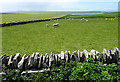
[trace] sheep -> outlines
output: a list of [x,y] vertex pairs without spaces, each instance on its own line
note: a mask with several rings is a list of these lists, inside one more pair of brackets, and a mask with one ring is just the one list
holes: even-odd
[[88,22],[88,20],[85,21]]
[[57,24],[53,24],[53,26],[59,26],[59,23],[55,23]]
[[48,24],[46,24],[46,27],[48,27]]

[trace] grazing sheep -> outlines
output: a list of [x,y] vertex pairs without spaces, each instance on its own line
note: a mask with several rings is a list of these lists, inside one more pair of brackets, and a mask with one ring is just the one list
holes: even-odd
[[46,27],[48,27],[48,24],[46,24]]
[[59,23],[55,23],[57,24],[53,24],[53,26],[59,26]]
[[85,21],[88,22],[88,20]]

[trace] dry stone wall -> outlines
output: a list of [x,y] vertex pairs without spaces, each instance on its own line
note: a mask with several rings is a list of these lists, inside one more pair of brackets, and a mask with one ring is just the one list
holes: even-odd
[[37,22],[48,21],[60,19],[62,18],[51,18],[53,19],[48,19],[36,20],[24,21],[18,22],[6,23],[0,24],[0,27],[10,26],[15,25],[24,24]]
[[118,64],[118,62],[120,59],[120,50],[116,47],[115,46],[114,50],[109,50],[103,49],[103,53],[102,51],[101,53],[95,50],[91,50],[89,53],[87,50],[85,50],[82,52],[81,53],[78,49],[78,51],[74,51],[73,53],[69,53],[71,52],[67,50],[65,52],[63,51],[62,50],[60,54],[53,54],[51,51],[50,55],[46,53],[45,55],[41,54],[41,55],[38,53],[34,53],[31,55],[26,55],[26,54],[21,57],[20,53],[15,54],[17,55],[13,55],[9,56],[5,55],[0,56],[0,60],[2,63],[2,65],[4,65],[8,68],[12,69],[27,70],[36,69],[36,70],[44,68],[46,66],[48,66],[50,69],[53,63],[54,64],[58,66],[59,66],[61,61],[64,61],[68,63],[71,61],[82,62],[86,61],[87,63],[87,60],[85,59],[89,58],[93,58],[95,62],[96,61],[103,62],[105,64],[109,64],[114,63]]

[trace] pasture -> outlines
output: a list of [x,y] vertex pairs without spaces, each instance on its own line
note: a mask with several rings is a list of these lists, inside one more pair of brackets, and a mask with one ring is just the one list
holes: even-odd
[[[63,19],[54,21],[50,21],[42,22],[32,23],[20,25],[11,26],[0,28],[1,30],[2,28],[2,54],[11,55],[15,54],[19,52],[21,55],[26,54],[31,54],[34,52],[39,52],[39,53],[44,55],[46,53],[50,54],[50,52],[56,53],[60,53],[61,51],[70,50],[71,52],[77,50],[83,51],[85,49],[89,51],[92,49],[94,49],[100,52],[104,49],[102,48],[111,49],[111,51],[114,47],[118,47],[118,18],[111,18],[115,20],[112,20],[108,18],[106,21],[106,18],[92,18],[90,19],[70,19],[72,20],[67,19]],[[59,23],[59,27],[55,27],[52,25],[56,23]],[[15,21],[23,19],[16,18]],[[46,27],[46,24],[48,24],[48,27]],[[24,18],[27,20],[30,20],[28,19]],[[5,20],[7,19],[2,19]],[[5,22],[7,21],[2,21]],[[38,18],[37,16],[36,18]],[[9,19],[8,21],[10,21]],[[86,21],[87,20],[89,21]]]

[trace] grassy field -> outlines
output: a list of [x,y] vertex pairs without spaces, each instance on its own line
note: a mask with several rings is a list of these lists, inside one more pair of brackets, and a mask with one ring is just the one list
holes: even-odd
[[2,23],[16,22],[25,21],[35,20],[46,19],[60,17],[64,16],[63,15],[59,15],[51,14],[47,15],[49,14],[2,14]]
[[89,15],[67,15],[62,18],[76,18],[89,17],[118,17],[119,14],[120,16],[120,13],[116,12],[111,12],[113,13],[107,13],[101,14]]
[[[2,54],[6,54],[9,55],[18,53],[18,52],[22,54],[31,54],[34,52],[38,52],[42,54],[53,52],[54,53],[60,53],[60,51],[70,50],[71,52],[77,50],[83,51],[85,49],[89,51],[92,49],[93,49],[97,50],[101,52],[103,49],[104,48],[109,49],[113,49],[114,47],[118,47],[118,19],[116,18],[113,20],[105,20],[105,18],[96,18],[92,19],[88,19],[88,22],[86,22],[86,19],[80,20],[82,19],[75,19],[71,20],[67,19],[63,19],[56,21],[51,21],[32,23],[20,25],[11,26],[2,28]],[[61,25],[58,27],[54,27],[51,25],[58,22]],[[49,24],[49,26],[47,29],[46,24]]]

